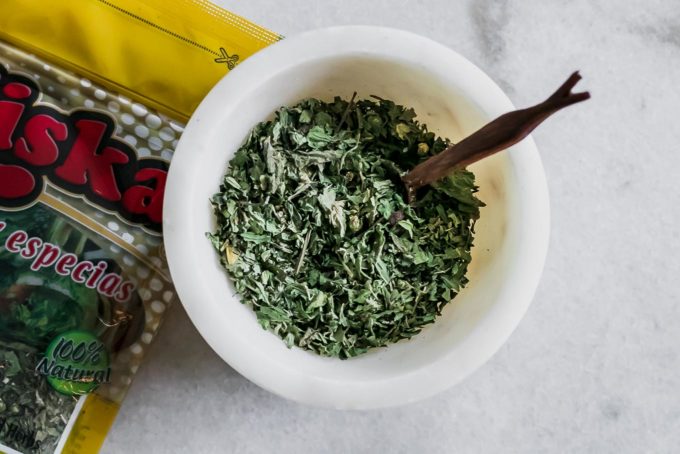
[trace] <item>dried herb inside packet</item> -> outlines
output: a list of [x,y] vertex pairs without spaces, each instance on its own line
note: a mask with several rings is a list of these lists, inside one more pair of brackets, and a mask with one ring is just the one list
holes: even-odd
[[338,98],[329,104],[313,98],[277,111],[274,120],[257,124],[231,161],[219,191],[212,199],[218,229],[209,235],[243,302],[253,308],[261,325],[279,335],[289,347],[295,345],[327,356],[348,358],[417,334],[423,326],[430,323],[467,282],[465,275],[470,259],[474,223],[483,204],[475,196],[474,174],[461,169],[420,195],[416,207],[406,204],[401,176],[420,162],[446,148],[447,142],[416,121],[414,111],[384,99],[349,101]]
[[0,442],[27,454],[45,454],[54,452],[71,414],[74,410],[77,402],[77,398],[60,394],[50,387],[45,378],[35,372],[35,367],[43,354],[34,348],[18,342],[5,342],[0,339]]

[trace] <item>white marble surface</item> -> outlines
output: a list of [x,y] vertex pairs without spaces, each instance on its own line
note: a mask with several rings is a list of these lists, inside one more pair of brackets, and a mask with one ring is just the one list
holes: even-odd
[[341,453],[407,452],[456,453],[668,453],[680,451],[680,243],[677,226],[680,222],[680,8],[678,0],[593,1],[581,0],[480,1],[368,0],[318,1],[222,0],[224,6],[287,36],[314,27],[354,23],[377,24],[409,29],[443,42],[469,58],[490,74],[520,107],[538,101],[575,69],[580,69],[594,99],[547,122],[534,135],[544,160],[551,193],[552,239],[544,276],[531,309],[510,340],[491,361],[462,384],[432,399],[402,408],[369,412],[341,412],[304,407],[281,399],[253,385],[221,361],[202,340],[179,305],[172,309],[146,364],[141,369],[102,452],[107,453],[295,453],[302,452]]

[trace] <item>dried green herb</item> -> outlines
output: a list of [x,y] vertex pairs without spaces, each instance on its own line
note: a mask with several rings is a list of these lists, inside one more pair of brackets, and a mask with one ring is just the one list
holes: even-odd
[[22,452],[41,453],[50,453],[54,451],[68,421],[70,415],[74,410],[77,402],[76,398],[59,394],[50,387],[44,377],[35,373],[35,366],[43,353],[20,342],[0,342],[0,439],[6,444]]
[[232,159],[219,191],[212,199],[218,229],[209,235],[245,304],[253,308],[261,325],[279,335],[289,347],[295,345],[328,356],[346,358],[411,337],[436,318],[443,306],[451,300],[467,282],[465,275],[470,259],[474,223],[483,204],[475,196],[474,174],[461,169],[419,194],[417,206],[411,206],[405,201],[401,176],[418,163],[445,149],[448,143],[415,120],[416,112],[385,99],[348,101],[337,98],[329,104],[313,98],[276,112],[275,119],[258,124]]

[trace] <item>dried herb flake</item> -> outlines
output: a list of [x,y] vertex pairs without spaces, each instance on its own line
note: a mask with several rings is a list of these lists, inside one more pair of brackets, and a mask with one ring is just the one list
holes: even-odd
[[257,124],[232,160],[217,194],[211,199],[219,228],[209,235],[243,302],[253,308],[262,327],[279,335],[289,347],[295,345],[326,356],[347,358],[411,337],[432,321],[467,282],[465,275],[471,256],[474,223],[483,204],[475,196],[474,174],[460,169],[419,195],[416,207],[406,204],[401,177],[415,165],[445,149],[448,143],[415,120],[414,111],[384,99],[349,101],[337,98],[331,103],[309,98],[295,106],[278,109],[274,120]]

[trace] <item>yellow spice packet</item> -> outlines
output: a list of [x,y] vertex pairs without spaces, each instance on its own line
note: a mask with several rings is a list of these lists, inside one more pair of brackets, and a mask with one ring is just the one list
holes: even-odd
[[201,100],[218,80],[239,62],[266,46],[280,39],[279,35],[269,31],[204,0],[70,0],[62,3],[45,0],[3,0],[3,13],[0,17],[0,38],[50,60],[132,98],[142,100],[148,105],[176,119],[186,121]]
[[45,0],[4,0],[0,24],[0,453],[93,453],[99,450],[131,382],[168,308],[176,299],[162,247],[162,203],[167,171],[185,122],[210,88],[244,59],[281,37],[203,0],[70,0],[64,3]]

